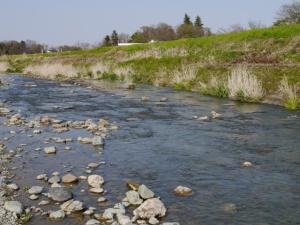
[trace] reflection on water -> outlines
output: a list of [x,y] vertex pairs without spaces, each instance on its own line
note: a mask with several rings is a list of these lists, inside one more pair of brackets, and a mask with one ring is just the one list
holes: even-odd
[[[22,186],[36,184],[35,176],[40,173],[57,171],[64,172],[70,169],[77,175],[82,175],[87,164],[94,161],[106,161],[106,165],[100,167],[95,171],[105,176],[108,202],[102,205],[96,203],[97,196],[80,192],[81,189],[87,189],[87,184],[81,183],[72,187],[77,199],[81,199],[89,206],[96,206],[100,212],[123,198],[126,191],[125,180],[131,179],[147,185],[162,198],[168,208],[168,215],[164,221],[177,221],[184,225],[209,224],[248,224],[300,224],[300,192],[300,121],[299,112],[292,113],[275,106],[248,104],[238,104],[232,101],[207,97],[187,92],[176,92],[167,88],[158,88],[147,86],[140,86],[134,91],[129,91],[119,88],[118,84],[98,83],[98,90],[72,85],[63,85],[48,81],[19,76],[6,76],[6,80],[10,85],[0,89],[0,101],[29,118],[44,114],[67,120],[97,119],[104,117],[119,124],[121,129],[109,136],[104,152],[95,151],[91,146],[84,146],[72,142],[72,151],[61,151],[55,156],[47,157],[33,150],[38,147],[43,147],[43,139],[55,136],[75,138],[86,135],[83,131],[72,131],[61,134],[53,134],[50,129],[39,136],[29,139],[26,132],[8,146],[12,148],[21,143],[27,143],[26,149],[27,153],[23,158],[14,161],[12,166],[22,166],[22,170],[16,170],[16,182]],[[181,198],[174,195],[173,190],[177,185],[186,185],[194,190],[193,196]],[[206,116],[213,110],[222,113],[222,117],[216,120],[204,121],[194,120],[193,116]],[[65,220],[56,224],[83,224],[86,219],[72,215]],[[223,205],[231,202],[237,206],[237,212],[225,212]],[[36,217],[30,224],[52,224],[47,219]],[[244,161],[252,161],[254,168],[244,169],[239,166]],[[5,137],[10,129],[2,126],[0,130],[0,138]],[[34,204],[23,194],[19,197],[28,204]],[[150,97],[149,102],[140,102],[142,95]],[[159,99],[164,96],[170,101],[160,104]],[[58,145],[62,150],[64,145]],[[49,206],[50,209],[58,206]]]

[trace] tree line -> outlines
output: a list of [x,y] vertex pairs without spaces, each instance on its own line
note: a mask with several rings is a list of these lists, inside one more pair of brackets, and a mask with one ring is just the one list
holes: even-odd
[[114,46],[119,44],[117,43],[124,43],[128,42],[137,43],[144,43],[152,41],[165,41],[174,40],[182,38],[193,38],[212,35],[212,33],[208,27],[204,27],[204,25],[199,15],[196,17],[194,22],[192,22],[190,17],[186,13],[184,16],[183,23],[178,26],[174,29],[171,25],[164,23],[160,23],[156,25],[148,26],[143,26],[138,30],[131,35],[126,34],[122,33],[123,34],[118,34],[116,30],[113,31],[111,35],[106,35],[102,43],[103,46]]

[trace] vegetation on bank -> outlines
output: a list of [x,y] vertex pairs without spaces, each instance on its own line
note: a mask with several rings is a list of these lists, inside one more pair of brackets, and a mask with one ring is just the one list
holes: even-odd
[[104,47],[95,49],[57,53],[14,56],[1,56],[0,61],[0,70],[4,68],[8,72],[30,74],[52,79],[73,78],[85,78],[119,80],[130,82],[151,84],[159,86],[171,86],[177,89],[190,90],[219,97],[228,97],[247,102],[261,102],[278,103],[292,109],[299,108],[300,64],[300,23],[292,25],[283,25],[266,28],[199,38],[183,39],[172,41],[121,47]]

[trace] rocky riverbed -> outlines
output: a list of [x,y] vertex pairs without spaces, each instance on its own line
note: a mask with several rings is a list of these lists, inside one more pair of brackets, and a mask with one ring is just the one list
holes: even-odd
[[[60,84],[18,76],[6,76],[4,84],[0,89],[0,141],[1,159],[0,224],[7,225],[26,223],[34,225],[45,224],[90,224],[156,224],[173,225],[184,224],[188,225],[199,224],[294,224],[299,221],[297,212],[299,179],[298,154],[299,113],[290,113],[282,109],[271,106],[255,105],[237,105],[231,101],[198,96],[194,94],[174,92],[168,89],[155,89],[146,86],[132,90],[121,88],[114,83],[108,84],[95,83],[89,87],[68,83]],[[269,213],[276,208],[277,214]],[[271,188],[273,195],[268,195]]]

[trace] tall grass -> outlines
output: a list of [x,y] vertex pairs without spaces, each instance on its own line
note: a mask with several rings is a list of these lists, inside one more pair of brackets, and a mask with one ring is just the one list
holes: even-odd
[[231,73],[228,78],[228,85],[229,97],[242,101],[253,102],[258,102],[262,99],[264,95],[264,91],[262,86],[262,82],[257,79],[257,77],[250,73],[250,72],[246,66],[241,65],[234,68],[231,72]]
[[196,64],[190,64],[184,65],[186,64],[181,64],[181,66],[176,68],[176,69],[171,72],[170,84],[176,89],[190,89],[191,82],[195,80],[197,76],[198,70],[198,65]]
[[74,78],[77,77],[80,72],[78,69],[73,66],[69,64],[53,63],[55,62],[51,63],[46,63],[42,64],[30,65],[25,68],[23,72],[26,74],[37,75],[44,78],[51,79],[55,79],[58,77]]
[[200,82],[200,92],[204,94],[218,97],[223,98],[228,97],[229,94],[228,87],[227,83],[224,80],[218,79],[217,78],[213,76],[209,81],[207,84]]
[[6,62],[0,62],[0,73],[6,72],[9,67],[8,63]]
[[279,87],[279,91],[282,97],[283,103],[284,106],[288,109],[292,110],[296,110],[299,106],[299,99],[298,94],[299,88],[295,85],[290,85],[288,82],[288,81],[287,77],[284,77],[281,81]]

